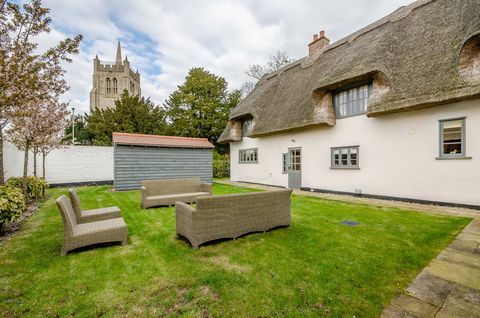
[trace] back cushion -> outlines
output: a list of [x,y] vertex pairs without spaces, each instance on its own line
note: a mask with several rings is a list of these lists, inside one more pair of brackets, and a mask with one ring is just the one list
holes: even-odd
[[144,185],[147,189],[147,196],[150,195],[174,194],[179,193],[186,193],[199,192],[200,190],[201,181],[200,178],[186,178],[184,179],[174,179],[152,180],[146,180],[142,181],[142,185]]

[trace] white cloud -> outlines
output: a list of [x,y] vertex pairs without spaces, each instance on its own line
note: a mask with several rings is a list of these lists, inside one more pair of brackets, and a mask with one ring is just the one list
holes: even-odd
[[67,65],[66,77],[71,89],[65,96],[81,112],[88,112],[93,66],[92,61],[96,54],[103,60],[111,61],[115,59],[116,41],[122,41],[122,54],[128,56],[132,67],[141,73],[143,96],[150,96],[154,102],[161,104],[182,81],[191,67],[201,66],[218,75],[225,77],[231,88],[238,88],[247,78],[244,72],[250,64],[263,63],[270,54],[279,49],[285,50],[293,59],[305,56],[312,34],[324,29],[331,40],[335,41],[384,16],[402,5],[408,4],[412,0],[394,0],[390,1],[372,0],[322,2],[314,0],[291,0],[287,1],[267,0],[260,1],[252,0],[183,1],[167,0],[162,1],[148,0],[131,1],[123,0],[96,1],[92,0],[45,0],[45,6],[50,8],[53,21],[53,32],[41,42],[47,47],[67,36],[73,36],[78,33],[85,35],[80,54],[74,57],[74,63]]

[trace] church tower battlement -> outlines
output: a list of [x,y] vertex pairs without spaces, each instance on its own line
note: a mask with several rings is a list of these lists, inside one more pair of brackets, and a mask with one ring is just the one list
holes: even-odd
[[115,62],[101,62],[97,55],[93,61],[94,66],[93,79],[93,86],[90,95],[90,110],[111,108],[115,107],[115,101],[121,98],[124,90],[127,90],[130,95],[136,95],[141,96],[140,75],[138,71],[134,72],[131,68],[127,57],[122,61],[121,46],[119,41],[118,44]]

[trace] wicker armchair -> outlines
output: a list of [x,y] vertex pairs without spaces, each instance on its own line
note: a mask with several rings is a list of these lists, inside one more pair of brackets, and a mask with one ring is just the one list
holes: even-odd
[[196,209],[182,202],[177,202],[175,206],[176,218],[176,233],[188,239],[195,250],[201,244],[208,241],[224,238],[235,238],[247,233],[254,232],[263,232],[276,227],[290,225],[291,221],[291,214],[290,209],[291,201],[290,197],[292,192],[291,188],[273,191],[203,197],[197,199]]
[[71,188],[69,191],[69,195],[72,206],[75,213],[76,219],[78,224],[84,223],[105,220],[121,217],[120,209],[116,206],[87,210],[81,210],[81,203],[78,195],[75,189]]
[[94,244],[110,242],[121,242],[124,246],[127,241],[127,228],[126,224],[122,218],[117,218],[106,220],[80,224],[77,223],[75,214],[71,205],[71,204],[65,195],[63,195],[56,200],[56,202],[62,216],[64,228],[64,236],[61,251],[61,256],[65,255],[69,251],[77,248]]
[[185,178],[183,179],[143,180],[142,182],[141,193],[142,207],[145,208],[156,206],[167,206],[174,205],[177,201],[191,203],[196,202],[197,197],[211,195],[212,191],[212,184],[202,182],[200,178]]

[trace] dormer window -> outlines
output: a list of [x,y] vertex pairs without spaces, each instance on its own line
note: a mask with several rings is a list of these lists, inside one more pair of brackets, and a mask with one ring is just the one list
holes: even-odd
[[247,136],[252,126],[252,119],[247,119],[243,121],[242,128],[242,136],[245,137]]
[[363,114],[367,113],[369,97],[371,92],[371,83],[363,83],[365,84],[358,85],[344,89],[334,92],[333,99],[333,103],[334,105],[336,118],[342,118],[354,116]]

